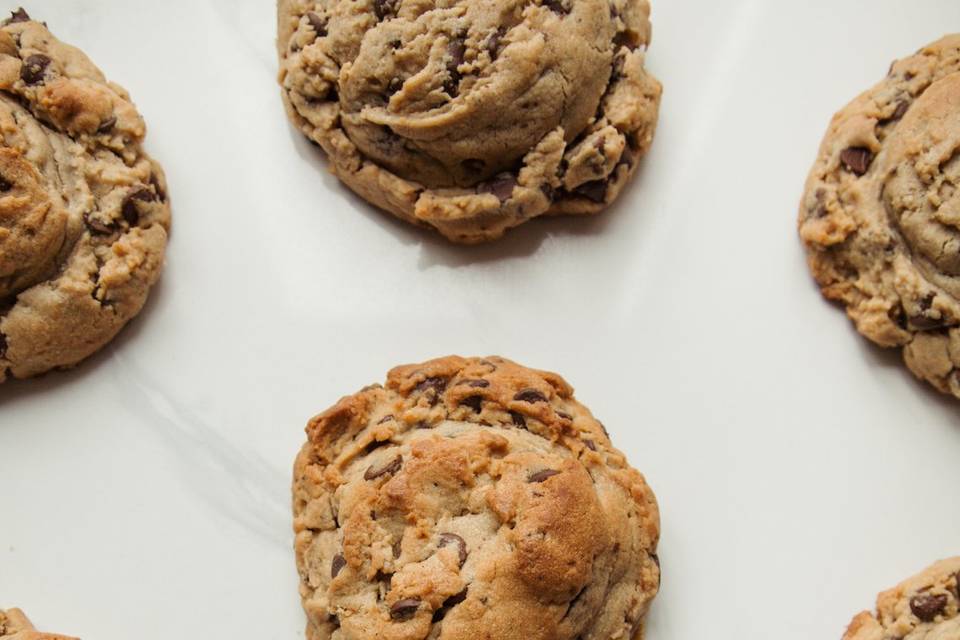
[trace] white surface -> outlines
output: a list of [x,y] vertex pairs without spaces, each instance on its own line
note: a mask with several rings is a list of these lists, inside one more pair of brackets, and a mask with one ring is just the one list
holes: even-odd
[[498,244],[465,250],[402,224],[361,204],[327,174],[320,154],[287,125],[275,83],[274,12],[271,0],[42,0],[27,8],[65,40],[84,48],[111,78],[128,88],[150,124],[149,149],[167,168],[176,219],[167,269],[145,312],[111,347],[76,371],[0,388],[0,604],[22,606],[41,626],[93,640],[192,638],[302,638],[288,506],[290,468],[308,418],[399,364],[451,353],[502,355],[565,375],[656,490],[662,506],[664,587],[653,608],[648,640],[715,638],[839,639],[846,623],[880,591],[942,556],[957,554],[960,512],[951,496],[960,482],[958,406],[915,382],[896,356],[873,348],[857,336],[842,312],[821,300],[805,268],[794,225],[802,185],[832,112],[882,77],[891,61],[960,26],[957,0],[655,1],[650,69],[666,84],[661,123],[652,152],[625,198],[603,218],[529,223]]

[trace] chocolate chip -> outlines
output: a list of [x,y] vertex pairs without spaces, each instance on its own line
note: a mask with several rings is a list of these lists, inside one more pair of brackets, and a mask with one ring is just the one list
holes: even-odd
[[443,619],[451,608],[465,601],[467,597],[468,588],[464,588],[462,591],[445,599],[440,608],[434,612],[432,622],[436,623]]
[[137,202],[149,202],[154,201],[156,197],[154,193],[148,189],[142,188],[126,197],[122,205],[121,212],[124,219],[130,226],[136,226],[139,222],[140,215]]
[[396,12],[396,5],[399,0],[374,0],[374,11],[377,17],[380,21],[390,16]]
[[472,388],[486,388],[490,385],[489,381],[482,379],[468,379],[460,382],[457,384],[468,386]]
[[320,16],[313,12],[308,12],[306,15],[308,22],[317,34],[317,37],[323,37],[327,36],[327,21],[323,20]]
[[862,176],[867,172],[875,155],[868,149],[861,147],[849,147],[841,152],[840,159],[846,168],[858,176]]
[[526,428],[526,422],[525,417],[521,414],[514,411],[509,411],[511,418],[514,425],[521,428]]
[[586,447],[593,451],[597,451],[597,449],[596,445],[593,440],[589,439],[584,439],[583,441]]
[[451,545],[456,545],[458,548],[459,563],[462,568],[468,556],[467,546],[465,540],[459,535],[451,533],[441,533],[439,539],[438,548],[442,548]]
[[8,24],[26,22],[31,21],[30,17],[22,7],[12,12],[11,17],[6,20],[4,24]]
[[483,396],[475,395],[466,398],[460,401],[460,405],[469,407],[473,409],[475,413],[480,413],[482,409]]
[[566,8],[561,0],[543,0],[543,6],[545,6],[558,15],[563,16],[569,14],[569,9]]
[[505,172],[499,174],[489,181],[480,183],[477,188],[478,193],[493,193],[502,203],[509,200],[517,183],[516,178],[510,173]]
[[346,563],[345,557],[341,554],[337,554],[332,560],[331,569],[331,579],[336,578],[343,568],[345,567]]
[[943,328],[951,325],[951,323],[944,318],[933,318],[923,315],[909,317],[909,325],[913,328],[920,331],[931,331]]
[[445,390],[447,383],[447,379],[443,377],[429,377],[418,384],[415,388],[415,392],[422,393],[432,390],[436,393],[441,393]]
[[5,192],[9,191],[13,188],[14,184],[2,176],[0,176],[0,192]]
[[492,61],[496,60],[499,54],[499,50],[502,40],[506,33],[506,29],[503,27],[499,27],[490,37],[487,42],[486,48]]
[[529,403],[546,402],[547,400],[546,396],[541,392],[535,389],[530,388],[519,391],[513,398],[516,401],[520,401]]
[[388,414],[382,418],[377,422],[378,425],[395,419],[393,415],[392,414]]
[[377,470],[374,466],[370,466],[366,471],[363,478],[368,481],[375,479],[388,474],[393,474],[399,471],[402,467],[403,457],[399,455],[384,466]]
[[408,598],[397,601],[393,604],[390,609],[391,618],[395,620],[401,620],[410,618],[418,611],[421,602],[418,598]]
[[909,107],[909,103],[905,100],[901,100],[897,105],[895,110],[889,119],[892,121],[901,119],[906,113]]
[[102,134],[107,133],[112,130],[115,126],[117,122],[117,119],[114,115],[100,124],[97,130],[97,134]]
[[101,221],[93,217],[89,214],[86,214],[84,219],[87,226],[94,232],[103,235],[110,235],[116,230],[112,225]]
[[945,610],[948,600],[947,594],[921,594],[913,597],[910,601],[910,607],[913,614],[923,622],[932,622]]
[[574,190],[575,193],[597,203],[604,203],[606,199],[608,187],[608,183],[604,180],[597,180],[588,182],[581,185]]
[[466,50],[464,42],[458,39],[450,42],[447,47],[447,53],[450,59],[447,65],[448,77],[444,84],[444,91],[452,98],[456,97],[459,92],[459,84],[462,78],[457,68],[463,63]]
[[546,469],[541,471],[534,473],[528,477],[528,483],[541,483],[549,478],[559,474],[560,472],[556,470]]
[[44,73],[51,61],[50,57],[40,54],[34,54],[26,58],[23,62],[20,77],[28,85],[33,85],[43,81]]

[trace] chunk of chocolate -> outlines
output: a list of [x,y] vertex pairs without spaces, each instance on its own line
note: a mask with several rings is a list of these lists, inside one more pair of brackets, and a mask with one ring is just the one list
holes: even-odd
[[20,76],[23,81],[28,85],[34,85],[40,83],[44,78],[45,71],[51,62],[50,58],[41,54],[34,54],[27,57],[22,64]]
[[862,176],[866,174],[873,160],[874,154],[868,149],[861,147],[849,147],[841,152],[840,159],[843,165],[850,171],[858,176]]
[[374,466],[369,467],[364,474],[364,479],[368,481],[373,480],[382,476],[390,474],[394,474],[402,468],[403,459],[401,455],[399,455],[388,463],[378,469]]
[[415,615],[421,604],[421,600],[416,598],[408,598],[399,600],[392,605],[390,609],[391,618],[395,620],[403,620],[408,619]]
[[931,622],[935,620],[938,615],[942,614],[945,609],[948,602],[948,598],[946,594],[920,594],[913,597],[910,601],[910,607],[913,614],[923,622]]
[[532,474],[528,477],[528,482],[533,483],[541,483],[553,476],[558,475],[560,472],[556,470],[548,469],[543,470]]

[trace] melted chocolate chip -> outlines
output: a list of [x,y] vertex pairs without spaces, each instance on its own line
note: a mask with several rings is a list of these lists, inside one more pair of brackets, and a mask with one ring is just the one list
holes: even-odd
[[155,200],[156,196],[151,190],[142,188],[126,197],[122,205],[121,212],[124,219],[130,226],[135,226],[139,223],[140,215],[137,202],[150,202]]
[[20,77],[28,85],[34,85],[39,83],[43,80],[45,71],[51,62],[50,58],[41,54],[34,54],[26,58],[23,62]]
[[483,396],[476,395],[475,396],[471,396],[461,400],[459,405],[470,407],[476,413],[480,413],[482,409]]
[[921,594],[913,597],[910,601],[910,607],[913,614],[923,622],[932,622],[945,610],[948,600],[947,594]]
[[608,187],[608,183],[602,180],[588,182],[581,185],[574,190],[575,193],[597,203],[604,203],[606,199]]
[[375,479],[388,474],[394,474],[402,468],[403,458],[399,454],[398,456],[384,466],[377,470],[373,465],[369,467],[364,474],[364,479],[368,481]]
[[390,607],[390,615],[392,619],[397,620],[409,619],[411,617],[416,613],[419,608],[421,603],[420,599],[414,598],[408,598],[397,601]]
[[844,166],[850,171],[859,176],[863,176],[868,170],[874,158],[874,154],[868,149],[860,147],[849,147],[841,152],[840,159]]
[[308,22],[317,34],[317,37],[323,37],[327,36],[327,21],[323,20],[320,16],[313,12],[308,12],[306,15]]
[[341,554],[337,554],[333,559],[331,565],[331,578],[336,578],[343,568],[345,567],[346,563],[345,557]]
[[521,414],[514,411],[509,411],[511,418],[514,425],[521,428],[526,428],[526,422],[525,417]]
[[4,24],[8,24],[26,22],[32,20],[25,10],[22,7],[12,12],[11,17],[6,20]]
[[459,535],[451,533],[441,533],[439,539],[438,548],[442,548],[451,545],[456,545],[458,549],[459,563],[462,568],[468,556],[467,546],[465,540]]
[[592,451],[597,451],[597,449],[596,445],[593,440],[589,439],[584,439],[583,441],[586,447]]
[[528,478],[528,483],[541,483],[549,478],[559,474],[560,472],[556,470],[547,469],[531,474]]
[[443,619],[451,608],[465,601],[467,597],[467,588],[464,588],[462,591],[445,599],[443,603],[439,609],[435,611],[432,618],[432,622],[437,622]]
[[477,188],[478,193],[491,193],[496,196],[503,203],[510,199],[517,182],[516,178],[510,173],[505,172],[499,174],[489,181],[480,183]]
[[490,385],[489,381],[482,379],[466,379],[457,384],[468,386],[472,388],[486,388]]
[[543,393],[535,389],[529,388],[520,391],[512,398],[516,401],[520,401],[529,403],[546,402],[547,398]]
[[897,105],[895,110],[888,120],[889,121],[893,121],[901,119],[906,113],[909,107],[909,103],[905,100],[901,100]]
[[415,388],[415,392],[420,393],[424,393],[431,390],[435,393],[439,394],[445,390],[447,383],[447,379],[443,377],[429,377],[418,384]]
[[951,323],[944,318],[934,318],[923,315],[909,317],[909,326],[920,331],[931,331],[943,328],[951,325]]
[[13,188],[14,184],[2,176],[0,176],[0,192],[5,192],[9,191]]

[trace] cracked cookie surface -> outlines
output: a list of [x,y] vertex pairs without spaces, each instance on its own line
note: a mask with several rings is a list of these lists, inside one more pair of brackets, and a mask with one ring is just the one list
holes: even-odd
[[653,140],[662,87],[643,67],[651,32],[648,0],[497,0],[489,2],[418,0],[278,0],[280,82],[288,114],[297,127],[328,154],[333,172],[361,197],[407,221],[434,228],[453,241],[471,243],[497,238],[510,228],[543,214],[586,214],[600,212],[617,197]]
[[886,79],[851,102],[834,117],[809,178],[800,211],[800,233],[808,251],[808,262],[826,297],[843,303],[859,332],[883,347],[901,347],[908,367],[939,390],[960,397],[960,35],[950,35],[893,64]]
[[32,20],[21,8],[0,26],[0,383],[9,377],[26,378],[53,369],[73,366],[105,345],[141,309],[162,265],[170,219],[164,175],[160,167],[142,151],[146,125],[124,89],[106,80],[100,70],[79,50],[57,40],[42,23]]
[[960,557],[939,562],[917,575],[878,596],[876,612],[862,612],[853,619],[842,640],[960,640]]
[[471,640],[482,637],[503,640],[640,640],[645,616],[661,582],[658,556],[659,516],[655,497],[641,476],[612,445],[603,427],[573,396],[573,389],[557,374],[528,369],[502,358],[470,359],[453,356],[391,370],[384,386],[374,385],[346,398],[307,424],[308,439],[295,463],[293,491],[296,560],[309,640]]
[[78,640],[67,636],[45,633],[37,631],[23,612],[18,609],[11,609],[6,611],[0,610],[0,639],[7,640]]

